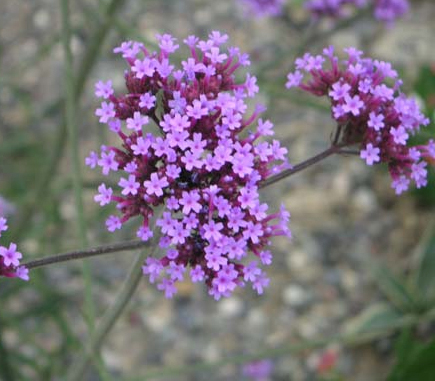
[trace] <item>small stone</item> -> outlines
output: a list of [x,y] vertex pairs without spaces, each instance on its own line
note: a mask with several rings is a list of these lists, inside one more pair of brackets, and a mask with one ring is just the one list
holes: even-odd
[[221,301],[218,306],[219,313],[223,315],[221,316],[228,317],[235,317],[240,315],[243,310],[243,304],[241,300],[239,298],[235,297],[231,297]]
[[308,292],[304,290],[305,289],[298,285],[290,285],[283,291],[283,295],[282,296],[285,303],[292,306],[301,306],[308,302],[310,298]]

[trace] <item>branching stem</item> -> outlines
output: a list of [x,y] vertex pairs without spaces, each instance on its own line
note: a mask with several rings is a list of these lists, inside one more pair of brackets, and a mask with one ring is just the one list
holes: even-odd
[[87,258],[95,256],[103,255],[111,253],[124,251],[133,250],[149,245],[147,242],[141,241],[127,241],[129,242],[124,242],[101,246],[96,247],[85,250],[68,252],[34,260],[21,264],[29,269],[31,269],[68,261]]
[[316,155],[292,167],[282,171],[270,177],[265,180],[260,184],[260,188],[264,188],[281,180],[303,170],[319,162],[332,155],[340,152],[340,146],[336,145],[332,145],[332,146]]

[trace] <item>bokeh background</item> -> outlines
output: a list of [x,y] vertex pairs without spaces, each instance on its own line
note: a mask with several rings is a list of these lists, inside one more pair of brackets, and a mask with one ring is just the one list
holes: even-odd
[[[258,357],[272,360],[273,368],[269,380],[383,380],[403,362],[403,349],[431,347],[435,324],[427,316],[435,305],[434,183],[422,191],[395,197],[386,168],[369,168],[358,157],[332,157],[316,166],[263,190],[263,198],[275,211],[282,202],[292,214],[293,241],[274,239],[274,263],[268,270],[272,282],[262,297],[245,288],[230,298],[215,302],[201,285],[182,283],[178,295],[170,301],[144,279],[101,349],[104,371],[92,365],[84,380],[147,380],[244,380],[240,365]],[[415,94],[431,118],[435,105],[434,1],[411,1],[411,12],[388,28],[363,11],[349,22],[327,19],[313,26],[299,0],[287,4],[285,17],[256,19],[248,16],[237,0],[210,1],[190,0],[77,0],[70,3],[80,149],[83,166],[83,194],[88,237],[91,247],[135,238],[134,222],[115,235],[105,231],[104,220],[111,212],[111,207],[101,208],[92,201],[101,175],[84,167],[85,156],[110,138],[93,113],[99,102],[93,96],[95,81],[113,79],[115,90],[123,91],[124,60],[112,54],[112,48],[127,39],[137,39],[153,47],[155,33],[171,33],[181,41],[191,33],[205,38],[212,29],[228,33],[232,44],[251,54],[251,73],[258,77],[260,92],[256,100],[268,106],[267,117],[274,122],[277,135],[289,151],[290,162],[297,163],[327,147],[333,127],[326,103],[284,87],[286,73],[292,70],[294,58],[305,51],[318,52],[326,45],[358,47],[375,58],[391,61],[403,77],[405,92]],[[72,186],[72,170],[64,112],[65,75],[59,2],[51,0],[1,0],[0,11],[0,195],[5,199],[11,230],[4,240],[14,240],[28,259],[80,248]],[[61,380],[89,337],[83,305],[84,289],[81,263],[75,262],[32,271],[30,283],[0,279],[0,380]],[[90,260],[93,300],[97,318],[111,305],[135,255],[130,251]],[[434,136],[433,124],[420,138]],[[435,367],[429,373],[435,380]],[[426,363],[435,362],[433,354]]]

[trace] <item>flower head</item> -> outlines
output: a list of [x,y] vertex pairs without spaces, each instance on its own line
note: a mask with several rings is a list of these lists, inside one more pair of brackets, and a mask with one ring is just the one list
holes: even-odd
[[[236,82],[236,70],[249,64],[247,56],[234,47],[226,49],[224,45],[229,36],[213,31],[205,41],[192,36],[185,40],[190,56],[177,65],[170,55],[179,48],[176,39],[166,34],[158,36],[160,52],[149,52],[143,45],[130,41],[123,44],[114,51],[122,54],[130,67],[125,74],[127,93],[118,95],[110,94],[97,114],[121,140],[121,147],[102,147],[100,157],[94,152],[87,161],[91,167],[101,166],[105,175],[111,171],[118,172],[118,189],[107,188],[104,183],[99,186],[95,201],[103,205],[114,201],[121,216],[110,216],[106,223],[109,232],[117,230],[130,218],[138,216],[143,220],[137,234],[143,241],[152,237],[149,222],[157,207],[163,206],[163,215],[155,222],[161,233],[160,245],[167,253],[160,259],[148,258],[142,271],[169,298],[177,292],[176,283],[188,275],[193,282],[205,282],[211,295],[217,299],[231,294],[236,288],[248,283],[260,294],[269,281],[260,267],[247,270],[240,260],[250,253],[261,260],[253,262],[270,265],[272,258],[266,247],[270,245],[270,238],[279,235],[290,236],[286,221],[282,219],[282,213],[267,215],[267,206],[259,202],[258,185],[285,163],[286,149],[282,148],[277,140],[268,143],[267,137],[273,135],[273,125],[270,121],[258,118],[265,107],[257,107],[253,114],[247,115],[246,98],[253,97],[258,90],[255,77],[247,73],[243,82]],[[148,127],[152,122],[159,131],[154,135]],[[102,91],[103,84],[99,83],[98,89]],[[111,128],[115,122],[118,128]]]
[[[348,59],[340,61],[331,46],[323,51],[323,61],[321,66],[315,67],[311,64],[315,57],[307,53],[296,61],[297,70],[289,75],[288,87],[297,87],[314,95],[328,97],[331,104],[331,114],[341,132],[339,144],[343,146],[357,146],[360,152],[360,156],[370,166],[377,163],[387,163],[392,180],[392,186],[398,195],[407,189],[412,180],[418,188],[427,184],[426,162],[430,163],[434,157],[433,140],[426,145],[408,147],[408,139],[423,126],[427,125],[429,121],[421,112],[415,100],[407,97],[400,91],[401,81],[390,63],[363,57],[363,52],[353,48],[344,49]],[[298,80],[293,80],[297,74]]]

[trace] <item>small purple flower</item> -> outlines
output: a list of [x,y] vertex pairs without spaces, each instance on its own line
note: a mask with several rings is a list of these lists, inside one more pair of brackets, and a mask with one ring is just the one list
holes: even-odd
[[373,129],[376,131],[380,131],[385,125],[383,121],[384,121],[384,116],[381,114],[377,114],[374,112],[370,112],[369,117],[369,119],[367,123],[368,127],[374,128]]
[[149,256],[146,260],[146,266],[145,264],[142,268],[144,274],[149,276],[149,279],[151,283],[153,283],[159,278],[160,274],[163,269],[163,266],[160,261],[154,258],[150,257]]
[[29,269],[23,266],[18,266],[15,272],[16,276],[17,277],[25,281],[29,281]]
[[109,232],[113,232],[116,230],[121,229],[122,225],[120,218],[116,216],[112,215],[113,216],[109,216],[109,217],[106,221],[106,226]]
[[380,155],[379,157],[380,150],[378,147],[374,147],[370,142],[366,147],[365,149],[361,150],[360,157],[366,161],[367,165],[372,165],[376,162],[380,161]]
[[92,169],[93,169],[97,166],[99,158],[98,159],[98,155],[95,151],[91,151],[88,157],[87,156],[84,163]]
[[410,181],[406,176],[402,175],[399,176],[399,177],[393,180],[391,185],[393,189],[395,189],[396,196],[397,195],[399,195],[405,191],[408,190],[410,182]]
[[332,85],[332,89],[329,91],[329,95],[336,101],[337,101],[344,98],[349,96],[349,91],[351,87],[348,83],[344,82],[337,82]]
[[219,271],[221,267],[222,266],[227,264],[228,262],[227,260],[221,253],[213,251],[211,251],[205,255],[205,258],[207,262],[207,267],[215,271]]
[[96,83],[95,88],[95,95],[98,97],[102,98],[107,99],[112,95],[114,94],[114,91],[112,86],[112,82],[113,81],[109,80],[107,82],[99,81]]
[[299,86],[303,79],[303,74],[299,71],[298,70],[293,73],[289,73],[287,76],[286,88],[288,89]]
[[167,299],[171,299],[172,298],[175,293],[176,295],[177,290],[174,284],[174,281],[169,279],[163,278],[161,283],[158,284],[157,287],[159,290],[164,291],[165,295],[165,296]]
[[20,259],[22,258],[22,254],[16,250],[17,246],[15,243],[10,243],[9,248],[4,247],[0,245],[0,255],[3,259],[3,264],[7,267],[18,267],[20,263]]
[[103,206],[110,203],[113,192],[112,188],[107,188],[105,184],[103,182],[98,188],[99,195],[98,193],[94,198],[95,202],[97,202],[102,206]]
[[159,178],[157,174],[156,173],[152,173],[150,179],[151,180],[144,181],[143,185],[146,189],[146,193],[150,195],[162,196],[163,194],[163,188],[169,185],[167,181],[166,177]]
[[197,265],[191,269],[190,275],[192,282],[196,283],[204,280],[205,273],[200,265]]
[[123,189],[121,193],[125,196],[129,195],[130,194],[134,196],[138,193],[138,190],[140,186],[140,183],[136,181],[136,177],[133,175],[129,175],[128,179],[122,178],[120,180],[118,184],[119,186],[123,188]]
[[213,239],[217,241],[221,238],[221,234],[220,232],[223,228],[223,224],[220,222],[215,223],[214,219],[203,225],[204,232],[203,237],[208,240]]
[[142,60],[136,59],[138,60],[135,60],[134,64],[131,69],[135,74],[137,79],[141,79],[145,77],[152,77],[155,71],[155,61],[146,57],[146,58]]
[[152,109],[155,106],[156,98],[155,96],[148,92],[146,93],[141,95],[139,99],[139,107],[148,109]]
[[136,235],[139,238],[143,241],[148,241],[153,235],[152,229],[151,231],[148,226],[141,226],[137,231]]
[[270,282],[270,279],[263,273],[255,279],[252,283],[252,287],[259,295],[263,294],[264,290],[264,288],[267,288]]
[[257,263],[258,262],[254,261],[249,264],[250,265],[245,266],[244,271],[244,280],[246,281],[250,281],[252,282],[256,280],[258,276],[262,273],[260,268],[257,267]]
[[116,171],[117,171],[119,165],[115,158],[115,153],[114,151],[110,151],[108,152],[102,152],[101,157],[102,158],[98,160],[98,165],[102,167],[102,171],[103,175],[107,175],[111,171],[109,170]]
[[133,154],[137,156],[140,155],[146,155],[151,145],[151,143],[149,139],[144,139],[143,137],[139,137],[137,140],[136,144],[132,144],[131,147],[133,151]]
[[127,118],[126,125],[127,128],[136,131],[141,131],[142,127],[147,124],[148,124],[149,120],[150,119],[146,116],[142,116],[140,112],[134,112],[133,118]]
[[113,103],[112,102],[106,103],[108,102],[102,102],[101,107],[102,108],[97,109],[95,113],[95,115],[100,117],[99,122],[102,123],[107,123],[110,119],[115,117],[115,107]]
[[205,106],[204,108],[202,104],[199,100],[194,100],[192,104],[193,105],[188,105],[186,108],[186,113],[188,116],[198,120],[199,119],[200,119],[208,114],[208,110]]
[[399,145],[406,145],[409,136],[403,126],[399,126],[396,128],[392,127],[390,130],[390,134],[392,135],[395,143]]
[[157,38],[159,42],[159,46],[163,52],[170,53],[172,53],[176,51],[179,47],[179,45],[175,43],[176,39],[169,34],[165,34],[161,35],[157,34],[156,37]]
[[346,94],[344,97],[344,101],[343,108],[344,112],[349,112],[353,114],[354,116],[358,116],[360,114],[360,110],[364,108],[364,103],[357,94],[353,98]]
[[181,263],[179,266],[176,262],[172,261],[169,264],[169,266],[166,271],[167,273],[173,281],[182,281],[183,279],[183,275],[185,271],[185,267]]
[[243,236],[246,240],[250,239],[252,243],[256,244],[258,243],[260,238],[264,233],[262,225],[259,223],[254,224],[252,221],[249,221],[246,226],[246,228],[244,231]]
[[195,213],[197,213],[201,210],[202,206],[199,202],[201,197],[200,196],[198,192],[199,191],[189,191],[191,192],[182,191],[182,196],[180,200],[180,205],[184,206],[183,207],[182,212],[186,215],[188,215],[192,209]]

